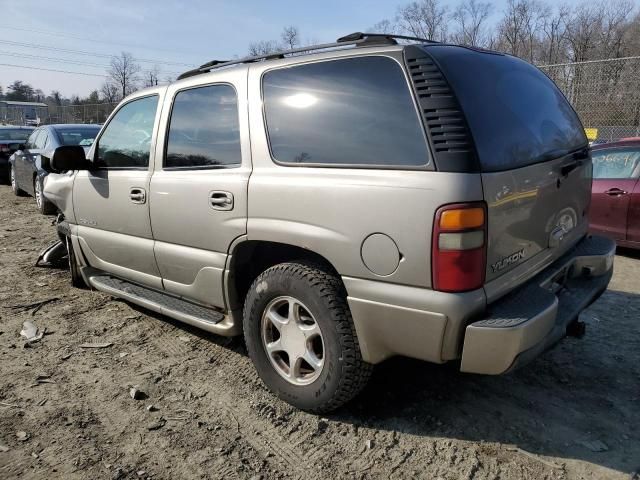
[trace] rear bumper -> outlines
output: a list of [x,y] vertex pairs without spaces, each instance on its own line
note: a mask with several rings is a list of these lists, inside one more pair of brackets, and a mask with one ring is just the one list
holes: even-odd
[[616,243],[604,237],[590,236],[580,241],[575,247],[520,288],[488,306],[485,318],[469,324],[465,331],[460,371],[485,374],[501,374],[523,365],[554,344],[566,335],[567,326],[577,319],[579,314],[605,291],[612,275]]

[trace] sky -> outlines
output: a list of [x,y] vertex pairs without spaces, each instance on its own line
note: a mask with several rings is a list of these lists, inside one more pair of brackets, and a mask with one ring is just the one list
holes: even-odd
[[[0,0],[0,16],[3,20],[0,30],[0,85],[4,89],[15,80],[21,80],[48,93],[56,89],[66,96],[77,94],[83,97],[101,86],[111,56],[124,51],[131,53],[145,70],[156,64],[160,67],[160,78],[175,77],[183,71],[213,59],[224,59],[245,55],[252,41],[278,39],[283,27],[290,24],[299,28],[304,43],[329,42],[354,31],[366,31],[383,18],[393,18],[399,5],[406,4],[409,0],[325,0],[318,2],[303,0],[237,0],[233,1],[207,0],[176,1],[154,0]],[[504,9],[506,0],[494,0],[494,17]],[[75,72],[67,73],[21,68],[25,66]]]

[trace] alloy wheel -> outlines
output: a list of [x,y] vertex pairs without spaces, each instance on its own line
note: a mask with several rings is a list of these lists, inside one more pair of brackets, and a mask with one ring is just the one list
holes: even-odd
[[279,375],[294,385],[308,385],[317,379],[321,374],[324,364],[324,341],[320,327],[308,308],[298,300],[290,296],[280,296],[271,301],[264,310],[261,321],[261,335],[263,347],[272,365]]

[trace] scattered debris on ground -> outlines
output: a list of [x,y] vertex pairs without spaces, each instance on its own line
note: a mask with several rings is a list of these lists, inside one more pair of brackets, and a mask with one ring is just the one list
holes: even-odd
[[[376,367],[372,381],[360,397],[332,415],[318,416],[299,411],[272,396],[257,376],[240,339],[225,339],[190,327],[94,291],[71,288],[68,270],[34,267],[33,263],[42,247],[57,236],[50,217],[39,215],[30,197],[15,198],[7,186],[0,186],[0,304],[0,429],[0,479],[171,479],[176,478],[266,480],[345,478],[353,479],[594,480],[639,480],[640,454],[640,282],[640,255],[619,251],[610,289],[581,316],[588,326],[584,339],[568,338],[524,368],[504,376],[479,376],[459,373],[457,364],[437,365],[406,359],[393,359]],[[19,348],[26,337],[18,334],[28,321],[47,334],[28,349]],[[136,385],[150,399],[132,401],[130,389]],[[42,300],[50,300],[32,314]]]

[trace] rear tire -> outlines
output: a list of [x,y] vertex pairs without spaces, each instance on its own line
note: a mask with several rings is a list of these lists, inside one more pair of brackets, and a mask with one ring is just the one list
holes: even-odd
[[69,265],[71,276],[71,283],[73,287],[83,289],[88,288],[81,274],[74,249],[72,244],[71,237],[66,237],[66,243],[68,255]]
[[[258,276],[251,287],[245,300],[243,321],[245,340],[249,354],[259,375],[268,388],[280,398],[298,408],[315,413],[323,413],[335,410],[356,396],[365,386],[372,372],[372,366],[362,359],[353,321],[346,300],[346,292],[339,277],[321,265],[302,261],[279,264],[268,269]],[[282,308],[275,313],[273,308]],[[298,329],[290,327],[297,324]],[[297,314],[290,313],[295,309]]]
[[25,192],[18,187],[17,180],[15,173],[15,169],[13,165],[11,165],[10,168],[10,182],[13,193],[17,196],[26,196],[26,192]]
[[36,202],[36,204],[41,214],[46,215],[52,215],[56,213],[57,209],[55,205],[46,199],[44,195],[43,190],[42,180],[36,177],[34,180],[34,195]]

